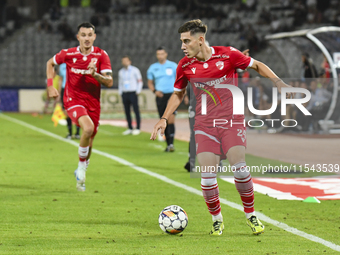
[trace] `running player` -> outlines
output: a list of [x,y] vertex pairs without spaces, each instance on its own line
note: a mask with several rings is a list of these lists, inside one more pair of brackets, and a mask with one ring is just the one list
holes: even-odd
[[76,187],[80,191],[85,191],[85,184],[86,172],[90,157],[93,140],[99,126],[100,110],[100,96],[101,84],[107,87],[112,87],[113,83],[111,65],[108,54],[103,50],[92,45],[96,39],[95,28],[91,23],[83,23],[78,26],[77,38],[79,42],[79,46],[74,48],[64,49],[48,60],[46,73],[47,75],[47,88],[49,97],[58,97],[58,91],[51,85],[54,72],[53,66],[66,63],[67,67],[67,76],[66,87],[64,95],[64,105],[68,115],[74,123],[81,127],[82,131],[78,150],[79,158],[78,168],[75,172],[77,183]]
[[[167,125],[167,120],[177,108],[183,99],[188,80],[192,85],[197,102],[196,106],[195,127],[196,153],[201,169],[206,169],[218,166],[220,159],[227,158],[233,170],[236,189],[239,193],[242,201],[247,223],[252,229],[253,234],[261,234],[265,228],[255,214],[254,203],[253,182],[248,168],[245,161],[246,129],[243,123],[244,115],[233,115],[233,100],[231,92],[225,88],[216,88],[215,84],[229,84],[237,86],[237,78],[236,69],[242,69],[251,68],[255,70],[261,75],[268,78],[277,86],[279,91],[284,87],[289,87],[266,65],[245,55],[235,48],[219,46],[209,47],[205,41],[205,35],[208,27],[199,20],[192,20],[183,24],[178,30],[182,44],[181,48],[185,55],[178,64],[176,73],[175,90],[161,119],[155,126],[151,135],[150,139],[155,140],[160,129],[162,135]],[[201,186],[204,198],[213,220],[213,225],[210,234],[215,235],[221,235],[224,227],[220,204],[216,170],[201,174]],[[228,124],[216,126],[212,124],[214,119],[222,119],[229,120]],[[206,109],[202,109],[202,96],[206,102]],[[214,95],[219,100],[214,101],[210,95]],[[202,110],[208,112],[202,115]],[[235,124],[230,124],[231,119]]]

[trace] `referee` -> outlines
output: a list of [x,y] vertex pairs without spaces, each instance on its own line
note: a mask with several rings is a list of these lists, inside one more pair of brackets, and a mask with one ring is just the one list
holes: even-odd
[[[154,92],[156,96],[156,101],[159,117],[161,118],[166,108],[169,99],[174,91],[174,84],[176,77],[176,73],[177,63],[167,60],[167,53],[164,47],[159,47],[156,52],[157,62],[151,65],[147,71],[148,86],[150,90]],[[166,152],[174,152],[174,142],[175,128],[174,124],[175,118],[175,113],[168,118],[167,122],[168,124],[165,130],[165,133],[167,145]]]
[[[131,65],[131,61],[129,56],[123,56],[121,60],[123,68],[120,69],[118,74],[119,84],[118,89],[123,101],[126,118],[128,125],[128,129],[122,133],[125,135],[130,135],[128,134],[136,135],[140,135],[140,125],[141,121],[139,108],[138,101],[138,94],[141,92],[143,85],[142,77],[140,71],[137,67]],[[136,121],[137,127],[133,130],[132,126],[131,115],[131,106],[132,106],[136,117]]]

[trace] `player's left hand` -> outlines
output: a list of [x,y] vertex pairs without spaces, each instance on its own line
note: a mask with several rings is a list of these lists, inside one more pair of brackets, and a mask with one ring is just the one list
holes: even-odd
[[[279,92],[282,93],[281,90],[283,88],[289,88],[293,87],[289,85],[284,82],[280,79],[280,80],[275,83],[275,84],[277,87]],[[287,92],[286,94],[286,98],[294,98],[294,93],[290,92]]]
[[96,72],[96,66],[95,61],[93,58],[88,66],[88,70],[90,70],[90,74],[93,76]]
[[247,49],[242,52],[245,56],[249,56],[249,49]]
[[160,131],[161,136],[163,136],[165,131],[165,129],[167,125],[166,120],[164,119],[160,119],[158,123],[154,126],[153,132],[151,134],[150,140],[154,140],[158,137],[157,136],[159,129]]

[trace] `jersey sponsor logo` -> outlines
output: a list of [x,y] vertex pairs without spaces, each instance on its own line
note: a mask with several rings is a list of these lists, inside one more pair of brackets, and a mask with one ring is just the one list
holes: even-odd
[[223,77],[213,80],[205,82],[206,83],[198,82],[194,82],[195,87],[204,87],[206,85],[212,87],[210,86],[214,86],[222,83],[225,81],[227,81],[227,77],[226,76],[228,75],[224,75]]
[[220,70],[222,70],[224,67],[224,62],[223,61],[220,61],[216,62],[216,67]]
[[221,58],[221,55],[212,55],[211,58]]
[[77,60],[77,58],[74,58],[72,59],[73,61],[74,64]]
[[182,65],[182,68],[184,68],[189,65],[193,63],[194,62],[196,61],[194,59],[192,60],[191,61],[186,63],[187,64]]
[[207,63],[204,63],[203,66],[206,70],[209,66]]
[[81,75],[87,74],[91,74],[91,71],[89,70],[81,69],[77,69],[72,67],[71,69],[71,73],[72,72],[76,74],[83,74]]
[[195,74],[196,68],[196,67],[192,68],[191,69],[193,73],[194,74]]

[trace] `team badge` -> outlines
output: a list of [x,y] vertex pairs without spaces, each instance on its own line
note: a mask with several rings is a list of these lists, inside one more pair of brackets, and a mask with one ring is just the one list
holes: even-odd
[[86,55],[85,57],[84,55],[83,60],[86,61],[87,59]]
[[77,58],[74,58],[72,59],[73,61],[74,64],[77,60]]
[[173,70],[171,68],[167,68],[166,71],[166,73],[168,76],[173,75]]
[[208,68],[208,64],[206,63],[204,63],[203,66],[205,69]]
[[224,62],[223,61],[220,61],[216,62],[216,67],[220,70],[222,70],[224,67]]

